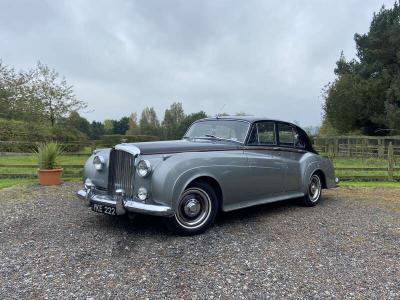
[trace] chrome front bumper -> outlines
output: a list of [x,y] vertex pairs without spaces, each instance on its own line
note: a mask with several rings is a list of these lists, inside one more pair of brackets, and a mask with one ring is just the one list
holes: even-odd
[[125,199],[121,197],[117,197],[115,199],[109,195],[105,194],[98,194],[90,190],[82,189],[77,192],[77,197],[85,201],[86,206],[91,206],[94,204],[98,204],[110,206],[115,207],[117,215],[122,215],[129,212],[152,215],[169,217],[175,215],[171,207],[160,205],[146,204],[137,199]]

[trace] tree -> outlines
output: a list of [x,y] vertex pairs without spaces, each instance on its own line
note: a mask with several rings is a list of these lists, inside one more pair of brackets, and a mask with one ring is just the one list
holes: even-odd
[[138,127],[137,120],[137,114],[136,112],[132,112],[129,118],[129,129],[136,129]]
[[125,135],[126,132],[129,128],[129,118],[127,117],[123,117],[119,120],[112,120],[113,126],[113,134],[116,134]]
[[181,138],[180,134],[179,129],[180,124],[182,123],[185,117],[184,111],[181,103],[180,102],[176,102],[171,105],[169,109],[166,109],[164,117],[164,120],[162,124],[163,125],[164,137],[166,139],[176,139]]
[[159,135],[160,125],[158,118],[155,111],[153,107],[146,107],[142,112],[140,122],[140,130],[141,134],[146,135],[150,135],[157,136]]
[[324,117],[322,123],[322,124],[319,130],[318,135],[326,136],[333,135],[337,135],[338,133],[338,131],[334,128],[333,127],[330,123],[326,117]]
[[43,105],[34,92],[33,84],[34,72],[30,70],[26,72],[21,71],[17,72],[12,68],[4,65],[0,59],[0,117],[8,119],[23,120],[31,122],[34,120],[39,122],[42,118]]
[[187,115],[184,119],[179,125],[178,134],[177,132],[178,138],[182,138],[192,123],[200,119],[207,118],[207,114],[203,111],[199,111],[201,112],[194,113]]
[[140,129],[138,125],[137,118],[137,114],[136,112],[132,112],[129,118],[129,128],[127,132],[125,133],[128,135],[137,135],[140,133]]
[[89,137],[91,133],[90,130],[90,123],[84,118],[80,116],[78,112],[74,111],[72,112],[71,112],[69,116],[66,120],[66,125],[70,128],[74,128],[85,134]]
[[65,78],[59,78],[59,74],[54,70],[43,64],[38,62],[34,75],[33,82],[34,94],[41,100],[43,107],[43,112],[44,114],[50,122],[53,127],[57,120],[69,113],[73,111],[78,111],[87,107],[86,103],[77,99],[73,92],[73,87],[67,84]]
[[97,140],[101,138],[101,136],[105,134],[104,124],[100,122],[93,121],[90,126],[90,138],[94,140]]
[[112,120],[108,119],[107,118],[104,122],[104,130],[106,134],[113,134],[113,132],[114,124]]
[[324,109],[327,120],[339,133],[344,133],[361,130],[363,134],[376,134],[377,129],[400,129],[400,10],[399,2],[395,2],[394,7],[390,9],[382,7],[380,11],[374,15],[368,33],[361,35],[356,33],[354,38],[357,50],[357,59],[347,61],[342,53],[336,65],[335,72],[336,78],[334,82],[328,85],[325,91],[325,102]]

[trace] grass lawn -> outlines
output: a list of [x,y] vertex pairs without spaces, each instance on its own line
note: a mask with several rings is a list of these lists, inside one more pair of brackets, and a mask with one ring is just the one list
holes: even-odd
[[[30,164],[34,166],[21,168],[0,166],[0,174],[11,173],[22,173],[35,174],[37,167],[36,168],[37,160],[35,155],[27,155],[23,156],[0,156],[0,164]],[[337,158],[333,160],[334,168],[387,168],[387,160],[374,158],[365,159],[355,158]],[[64,175],[71,177],[81,178],[82,174],[81,175],[82,168],[68,168],[67,165],[79,165],[83,166],[89,155],[64,155],[60,157],[59,162],[64,168]],[[352,177],[350,176],[383,176],[383,177],[387,176],[387,170],[343,170],[337,169],[335,173],[340,178],[344,176]],[[396,182],[387,182],[379,181],[373,182],[357,180],[365,180],[355,178],[356,181],[341,181],[340,186],[369,186],[374,187],[378,186],[385,187],[400,187],[400,183]],[[21,183],[34,181],[38,179],[24,179],[20,178],[10,179],[0,178],[0,188],[6,187]],[[400,170],[394,172],[394,176],[400,176]],[[396,167],[399,167],[400,163],[398,161]]]
[[339,185],[341,187],[387,187],[400,188],[400,182],[392,182],[372,181],[365,181],[361,182],[355,181],[342,181],[344,182],[340,182]]
[[[38,179],[15,178],[14,178],[0,178],[0,190],[4,188],[6,188],[19,185],[29,184],[33,184],[37,183],[38,185]],[[63,181],[67,181],[80,182],[83,180],[80,178],[66,178],[68,179],[63,179]]]
[[[0,156],[0,164],[37,164],[37,157],[34,155],[26,155],[22,156]],[[75,164],[79,164],[83,165],[90,155],[88,154],[87,156],[83,155],[66,155],[60,156],[59,161],[61,165]]]
[[12,178],[0,178],[0,189],[6,188],[17,185],[31,183],[37,182],[37,179],[30,179]]
[[[388,174],[387,172],[388,164],[387,160],[383,159],[371,158],[366,159],[356,158],[334,158],[333,161],[334,167],[337,168],[335,172],[336,176],[340,177],[343,176],[387,176]],[[364,170],[360,169],[360,170],[355,169],[351,170],[344,170],[338,168],[382,168],[386,170]],[[393,175],[396,176],[400,176],[400,170],[396,170]],[[400,162],[396,162],[398,163],[394,165],[398,168]]]
[[357,168],[366,167],[378,167],[387,168],[388,164],[387,160],[385,159],[372,158],[364,159],[364,160],[360,158],[333,158],[333,163],[335,167],[348,168],[353,167]]
[[[0,156],[0,165],[15,164],[28,165],[32,165],[32,167],[12,167],[0,166],[0,174],[36,174],[37,168],[37,159],[35,155],[28,155],[24,156]],[[89,156],[75,155],[64,155],[59,157],[59,163],[64,169],[64,174],[68,174],[68,176],[81,177],[81,172],[83,168],[85,162]],[[81,167],[77,167],[71,168],[67,165],[72,165],[83,166]]]

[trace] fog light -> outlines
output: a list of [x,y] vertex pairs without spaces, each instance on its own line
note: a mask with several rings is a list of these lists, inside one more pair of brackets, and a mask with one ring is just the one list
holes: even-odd
[[95,186],[92,181],[88,178],[87,178],[84,183],[85,189],[90,189],[94,187],[95,187]]
[[137,193],[138,198],[142,201],[145,201],[147,199],[148,193],[146,188],[142,187],[141,186],[138,190],[138,195]]

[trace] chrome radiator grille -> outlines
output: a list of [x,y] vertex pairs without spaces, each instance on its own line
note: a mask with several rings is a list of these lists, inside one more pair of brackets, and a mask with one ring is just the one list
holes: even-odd
[[110,153],[109,170],[108,187],[108,191],[110,195],[114,196],[117,189],[123,189],[127,198],[133,198],[134,194],[134,156],[127,152],[120,150],[112,149]]

